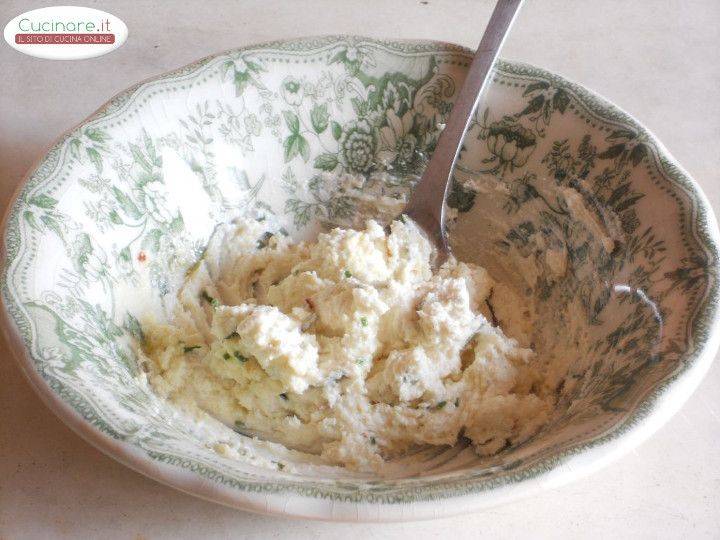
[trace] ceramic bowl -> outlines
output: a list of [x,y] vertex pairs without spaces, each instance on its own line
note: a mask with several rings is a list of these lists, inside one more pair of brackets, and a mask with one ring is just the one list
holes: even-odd
[[[272,471],[219,455],[205,444],[206,433],[152,393],[135,361],[134,342],[143,338],[139,320],[146,311],[162,311],[183,273],[199,255],[215,225],[248,211],[263,212],[282,222],[292,236],[310,235],[322,223],[353,219],[360,205],[335,179],[343,173],[369,174],[387,168],[406,181],[379,189],[410,189],[407,179],[421,171],[468,66],[472,52],[457,46],[429,41],[401,42],[349,37],[325,37],[268,43],[218,54],[127,89],[57,141],[27,176],[5,218],[2,287],[6,331],[20,364],[39,394],[61,419],[104,452],[148,476],[192,494],[243,509],[323,519],[388,520],[427,518],[474,510],[554,486],[591,471],[642,441],[682,405],[708,368],[718,345],[718,226],[700,189],[645,127],[610,103],[560,76],[523,64],[500,61],[487,95],[467,135],[448,202],[457,212],[453,246],[459,258],[479,262],[518,288],[536,306],[537,347],[544,356],[573,351],[573,359],[558,392],[558,412],[545,429],[528,442],[485,459],[463,446],[422,450],[406,459],[408,474],[387,479],[332,469],[300,474],[291,462]],[[227,438],[243,436],[221,427]]]

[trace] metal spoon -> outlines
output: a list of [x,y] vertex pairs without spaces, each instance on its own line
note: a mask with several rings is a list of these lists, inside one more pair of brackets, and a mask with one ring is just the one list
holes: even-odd
[[450,254],[445,227],[445,201],[452,176],[453,168],[460,150],[461,143],[487,82],[496,57],[521,5],[523,0],[498,0],[494,10],[444,129],[440,136],[432,157],[413,193],[404,211],[427,235],[436,247],[436,265],[442,264]]

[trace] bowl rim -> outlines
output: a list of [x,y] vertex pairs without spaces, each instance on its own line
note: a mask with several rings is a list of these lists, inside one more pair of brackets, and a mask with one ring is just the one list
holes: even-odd
[[547,488],[560,486],[596,471],[640,444],[667,422],[692,394],[710,367],[720,344],[720,317],[718,288],[720,232],[711,206],[700,186],[677,162],[658,138],[633,117],[609,100],[564,76],[522,62],[500,61],[503,71],[537,76],[569,89],[586,107],[606,120],[610,119],[630,125],[646,138],[657,154],[659,170],[681,187],[695,203],[694,235],[710,257],[711,285],[696,311],[693,323],[693,349],[687,352],[683,367],[652,391],[622,420],[609,432],[539,461],[520,475],[506,475],[496,485],[488,486],[481,480],[472,480],[460,491],[450,489],[440,494],[428,494],[397,501],[366,497],[339,497],[335,494],[313,495],[290,489],[244,490],[209,480],[191,470],[155,460],[137,447],[109,435],[87,421],[54,391],[36,368],[9,308],[6,296],[9,257],[8,236],[10,220],[21,203],[20,196],[30,179],[55,147],[61,144],[69,134],[112,109],[115,102],[129,96],[144,85],[199,67],[220,56],[292,45],[311,47],[320,43],[369,43],[397,50],[411,48],[473,56],[469,48],[443,41],[419,39],[381,39],[352,35],[326,35],[273,40],[220,51],[174,69],[147,78],[117,93],[77,124],[60,135],[37,158],[14,190],[3,215],[0,254],[1,317],[3,333],[16,361],[34,390],[49,409],[86,441],[107,455],[141,474],[191,495],[239,509],[266,514],[277,514],[312,519],[343,521],[400,521],[437,518],[473,511],[528,496]]

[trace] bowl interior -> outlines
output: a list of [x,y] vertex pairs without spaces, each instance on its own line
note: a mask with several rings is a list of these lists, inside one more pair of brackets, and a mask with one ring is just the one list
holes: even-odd
[[[715,290],[715,252],[697,216],[703,207],[690,182],[642,128],[618,110],[567,81],[526,65],[502,62],[466,139],[448,204],[457,212],[452,240],[458,258],[480,263],[523,295],[536,328],[527,339],[547,362],[558,398],[557,415],[533,440],[487,459],[464,447],[425,449],[400,461],[394,478],[380,479],[310,463],[290,453],[248,440],[221,425],[194,423],[152,394],[136,364],[133,341],[143,338],[141,322],[150,312],[162,318],[173,305],[174,291],[187,268],[197,259],[216,224],[251,211],[277,221],[294,237],[309,237],[326,223],[355,224],[367,210],[367,198],[348,188],[344,173],[375,175],[364,195],[397,197],[408,190],[430,154],[470,61],[467,51],[446,44],[384,42],[354,38],[323,38],[271,44],[217,55],[125,91],[62,140],[49,153],[31,175],[12,210],[6,234],[5,302],[38,370],[51,389],[102,432],[132,445],[153,460],[171,464],[233,488],[302,489],[325,497],[424,498],[454,490],[484,489],[504,479],[522,479],[553,463],[554,459],[620,431],[647,406],[647,398],[685,367],[703,343],[709,318],[708,300]],[[233,443],[249,461],[219,455],[206,440]],[[498,317],[510,335],[519,315],[499,308]],[[253,456],[281,465],[271,469],[258,465]]]

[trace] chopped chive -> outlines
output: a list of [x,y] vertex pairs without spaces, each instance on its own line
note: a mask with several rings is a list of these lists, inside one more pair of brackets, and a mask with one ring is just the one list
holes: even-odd
[[201,348],[201,346],[200,345],[196,345],[194,346],[188,346],[184,347],[184,353],[188,353],[194,350]]
[[441,409],[445,406],[447,402],[444,400],[442,401],[440,401],[436,406],[437,409]]
[[367,327],[368,325],[368,321],[366,317],[361,317],[360,320],[360,322],[363,327]]
[[352,277],[352,273],[348,270],[345,270],[344,273],[345,278],[350,278]]
[[230,360],[231,356],[228,352],[226,352],[223,354],[223,358],[226,360]]
[[258,249],[262,249],[268,246],[270,239],[273,237],[273,233],[267,232],[265,232],[257,242],[257,247]]
[[373,436],[371,437],[370,438],[370,443],[374,445],[376,444],[376,440],[374,436]]
[[248,358],[243,355],[238,351],[234,351],[233,355],[236,359],[242,363],[244,363],[248,361]]
[[368,360],[364,358],[359,358],[355,361],[357,365],[364,365]]
[[217,308],[220,304],[219,301],[208,294],[204,289],[201,293],[201,298],[210,304],[213,308]]
[[279,396],[282,399],[286,401],[288,400],[288,397],[286,393],[280,393]]
[[279,462],[277,462],[277,466],[279,470],[283,470],[285,466],[283,463]]

